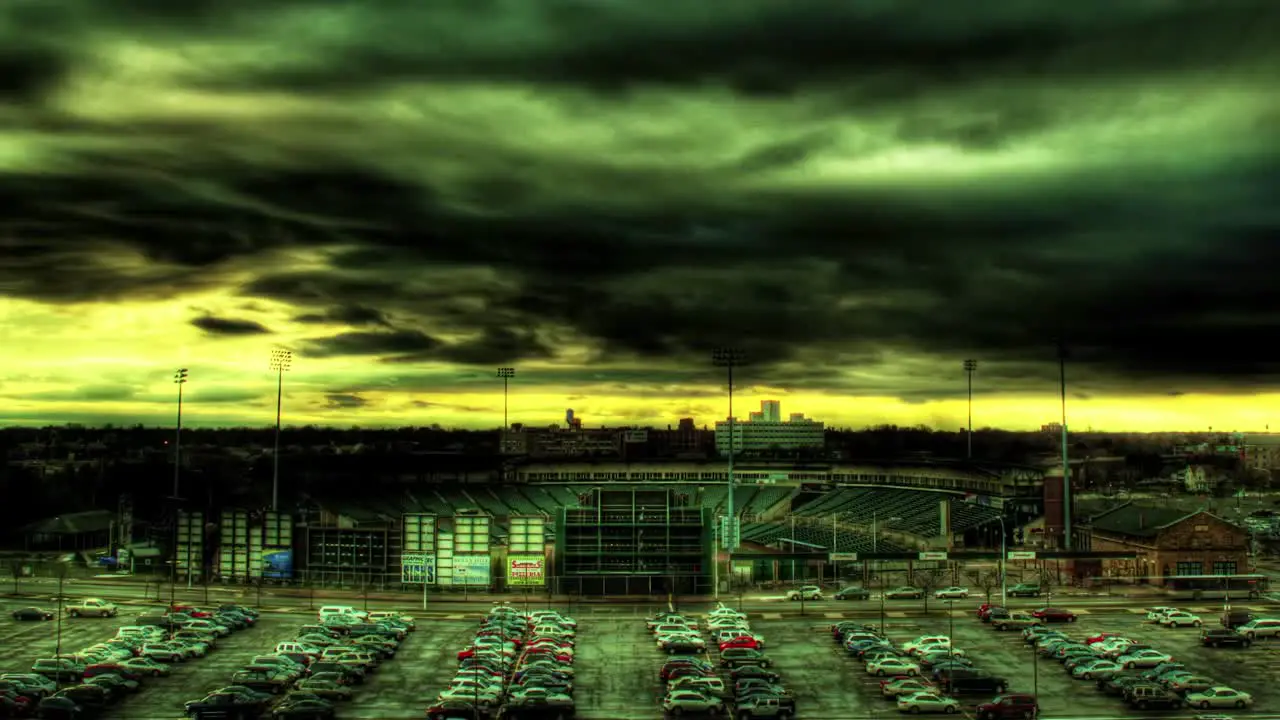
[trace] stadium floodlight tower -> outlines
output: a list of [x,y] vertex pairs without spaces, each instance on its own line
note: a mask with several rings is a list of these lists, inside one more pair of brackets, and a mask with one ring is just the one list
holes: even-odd
[[509,367],[499,367],[497,370],[497,377],[503,380],[504,418],[503,431],[510,430],[508,419],[508,398],[509,382],[515,375],[515,368]]
[[966,359],[963,363],[963,367],[967,376],[968,400],[968,420],[967,443],[967,458],[972,459],[973,453],[973,445],[972,441],[973,431],[973,376],[977,369],[978,363],[976,359]]
[[712,359],[715,366],[725,368],[727,372],[728,402],[728,437],[727,472],[727,497],[726,504],[728,519],[723,540],[724,547],[730,554],[735,550],[738,538],[737,517],[734,488],[735,484],[734,468],[736,444],[735,431],[735,420],[733,408],[734,370],[745,362],[745,354],[738,348],[719,348],[713,351]]
[[282,391],[283,374],[291,368],[292,354],[290,350],[277,348],[271,351],[270,360],[270,368],[277,372],[277,407],[275,429],[273,460],[272,495],[272,502],[271,507],[273,512],[278,512],[279,466],[280,439],[281,429]]
[[1068,351],[1065,343],[1060,339],[1057,346],[1060,380],[1061,422],[1061,447],[1063,478],[1062,498],[1063,516],[1063,547],[1069,551],[1072,547],[1072,515],[1071,504],[1072,500],[1071,471],[1069,465],[1067,411],[1067,390],[1065,368]]
[[174,383],[178,385],[176,426],[175,431],[173,497],[175,502],[180,496],[181,442],[182,418],[183,388],[188,381],[188,368],[180,368],[174,374]]

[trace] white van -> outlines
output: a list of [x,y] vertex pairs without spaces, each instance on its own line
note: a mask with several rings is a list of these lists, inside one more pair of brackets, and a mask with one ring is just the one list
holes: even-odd
[[323,606],[318,612],[318,619],[323,622],[326,618],[334,616],[343,616],[354,619],[364,620],[368,620],[368,613],[363,611],[358,610],[351,606]]

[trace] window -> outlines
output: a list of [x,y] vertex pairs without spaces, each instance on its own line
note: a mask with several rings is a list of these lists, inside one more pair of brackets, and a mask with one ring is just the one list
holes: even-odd
[[1199,575],[1203,573],[1203,562],[1177,562],[1176,567],[1175,574],[1179,576],[1195,575]]
[[1212,566],[1214,575],[1232,575],[1237,573],[1237,563],[1233,561],[1215,561]]

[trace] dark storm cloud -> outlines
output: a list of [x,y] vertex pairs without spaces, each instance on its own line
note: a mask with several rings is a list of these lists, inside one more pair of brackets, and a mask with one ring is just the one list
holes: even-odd
[[302,342],[301,353],[306,356],[317,357],[403,355],[412,355],[428,353],[440,347],[441,341],[417,330],[394,330],[390,331],[348,332],[329,337],[312,338]]
[[[617,379],[620,387],[667,383],[706,382],[713,348],[739,346],[750,357],[752,381],[786,388],[880,392],[874,380],[834,380],[841,372],[917,353],[937,361],[894,390],[902,397],[952,396],[958,359],[978,356],[994,386],[1032,392],[1054,378],[1054,338],[1071,344],[1073,372],[1114,389],[1197,390],[1271,383],[1280,369],[1260,341],[1280,331],[1273,309],[1280,301],[1270,269],[1280,260],[1277,157],[1263,144],[1247,165],[1240,147],[1202,161],[1199,147],[1170,144],[1161,163],[1132,162],[1119,173],[1069,167],[1051,179],[1057,155],[1101,156],[1132,151],[1123,138],[1107,148],[1064,140],[1082,119],[1108,124],[1115,96],[1055,98],[1058,87],[1188,80],[1207,93],[1236,69],[1275,68],[1280,5],[1273,2],[988,3],[739,1],[710,12],[682,2],[387,2],[86,2],[74,20],[18,0],[0,14],[63,42],[0,52],[0,103],[22,103],[17,129],[96,141],[61,150],[45,171],[1,167],[0,294],[56,302],[170,298],[235,282],[244,298],[286,302],[300,323],[353,329],[303,341],[301,354],[492,366],[547,359],[584,343],[593,362],[637,363],[651,379]],[[645,126],[669,113],[696,129],[704,117],[679,117],[675,99],[705,91],[725,115],[749,111],[764,96],[788,94],[786,124],[765,126],[748,141],[708,160],[691,150],[687,167],[669,168],[608,153],[588,159],[501,150],[528,128],[500,108],[434,125],[449,110],[365,95],[401,82],[443,79],[432,92],[502,80],[551,106],[567,86],[605,91],[596,100]],[[78,61],[77,32],[128,25],[141,44],[202,36],[277,42],[282,52],[222,71],[192,62],[183,89],[245,89],[262,106],[280,98],[351,111],[356,118],[309,115],[280,129],[237,104],[168,116],[118,122],[75,119],[41,104]],[[763,183],[771,173],[860,160],[885,150],[879,143],[954,149],[961,158],[940,157],[937,168],[1005,151],[1052,158],[1024,173],[972,171],[971,182],[945,184],[887,174],[882,187],[862,178]],[[412,137],[388,158],[334,147],[400,129],[400,122],[430,132],[475,131],[475,147],[446,137]],[[253,321],[208,317],[192,323],[216,335],[269,332]],[[885,121],[884,138],[850,144],[867,118]],[[289,252],[330,252],[327,267],[295,265]],[[660,149],[666,138],[656,131],[628,153]],[[592,203],[596,192],[626,194],[633,204]],[[1048,148],[1017,146],[1040,133],[1058,133]],[[340,37],[311,27],[309,17],[346,28]],[[577,368],[554,379],[592,381],[590,371]],[[922,102],[973,88],[952,104]],[[288,16],[298,24],[292,35],[273,24]],[[1258,120],[1256,135],[1275,137],[1274,126]],[[580,99],[574,113],[591,116],[597,107]],[[588,191],[552,193],[579,181]],[[440,170],[445,159],[469,172]],[[473,128],[478,116],[499,129]]]
[[328,409],[357,409],[365,407],[369,404],[368,400],[356,394],[346,393],[330,393],[325,395],[325,407]]
[[[252,87],[356,88],[411,79],[495,80],[582,85],[608,92],[646,85],[726,85],[750,94],[785,94],[813,84],[840,83],[862,102],[909,96],[925,89],[991,78],[1096,77],[1103,67],[1108,75],[1135,75],[1227,65],[1270,43],[1280,29],[1280,14],[1269,0],[1206,3],[1193,0],[1121,3],[1085,2],[1057,5],[1017,0],[986,3],[980,10],[966,4],[908,0],[835,4],[822,0],[740,0],[712,11],[678,1],[645,3],[473,2],[465,0],[412,8],[400,2],[366,3],[367,31],[328,45],[328,54],[308,64],[269,69],[232,80]],[[509,37],[471,32],[468,43],[454,36],[504,15],[521,19],[508,26]],[[437,40],[421,43],[423,32]]]
[[260,323],[250,320],[212,316],[204,316],[190,320],[190,324],[202,330],[209,335],[224,336],[246,336],[268,334],[272,331]]
[[321,313],[310,313],[297,316],[293,318],[295,322],[307,324],[342,324],[354,326],[361,326],[372,325],[385,327],[390,325],[384,314],[376,309],[359,305],[344,305],[331,308]]

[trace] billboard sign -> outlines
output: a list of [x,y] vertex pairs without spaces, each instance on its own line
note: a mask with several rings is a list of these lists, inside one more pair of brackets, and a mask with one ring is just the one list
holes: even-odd
[[293,579],[293,549],[283,549],[262,553],[262,577],[270,579]]
[[452,585],[481,586],[487,587],[490,583],[491,567],[491,559],[488,554],[480,555],[475,554],[465,555],[454,554],[453,562]]
[[401,559],[401,584],[436,584],[435,556],[431,554],[419,554],[402,554]]
[[545,584],[545,557],[540,555],[508,555],[506,580],[508,586],[515,587],[542,586]]

